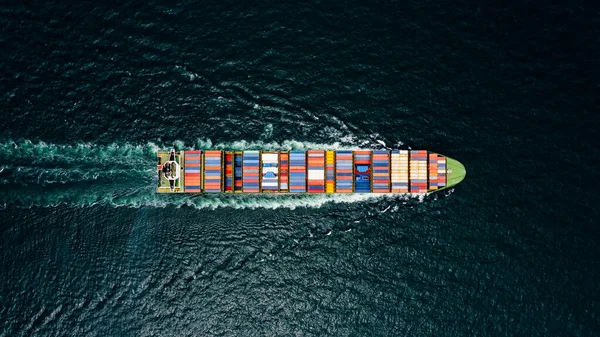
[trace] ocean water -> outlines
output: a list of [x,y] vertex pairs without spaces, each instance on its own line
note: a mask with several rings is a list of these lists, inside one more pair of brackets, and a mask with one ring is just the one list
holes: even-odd
[[[585,4],[501,3],[426,1],[191,2],[153,1],[3,2],[0,6],[0,244],[0,336],[596,336],[600,334],[600,251],[598,173],[600,18],[596,9]],[[155,195],[155,151],[173,148],[230,149],[397,148],[425,149],[451,156],[467,166],[467,178],[452,191],[426,197],[357,195],[341,196]]]

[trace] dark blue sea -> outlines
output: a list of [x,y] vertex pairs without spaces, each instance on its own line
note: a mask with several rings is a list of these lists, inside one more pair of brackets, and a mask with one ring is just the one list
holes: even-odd
[[[593,2],[399,1],[2,1],[0,6],[0,336],[600,336],[599,132],[600,117],[600,14]],[[451,156],[466,165],[467,178],[453,190],[426,197],[354,195],[348,196],[156,195],[155,152],[172,149],[300,149],[379,148],[425,149]]]

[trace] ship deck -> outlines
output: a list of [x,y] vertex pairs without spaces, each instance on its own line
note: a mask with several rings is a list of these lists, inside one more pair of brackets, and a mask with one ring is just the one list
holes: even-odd
[[[157,169],[158,179],[157,193],[200,193],[204,192],[249,193],[407,193],[425,194],[448,189],[460,183],[466,177],[466,170],[463,164],[452,158],[435,153],[422,150],[380,150],[344,151],[320,150],[272,152],[252,151],[191,150],[174,152],[175,164],[163,165],[168,162],[171,156],[170,152],[157,152]],[[171,181],[164,176],[163,169],[171,174],[174,185],[171,190]]]

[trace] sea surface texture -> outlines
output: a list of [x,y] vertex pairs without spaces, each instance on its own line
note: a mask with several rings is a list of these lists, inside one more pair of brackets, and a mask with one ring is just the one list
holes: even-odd
[[[428,1],[5,1],[0,6],[0,336],[598,336],[600,332],[600,246],[599,213],[600,17],[597,9],[575,1],[564,4],[534,2]],[[453,190],[426,197],[355,195],[338,196],[156,195],[155,151],[174,149],[302,149],[413,148],[443,153],[462,162],[467,170],[467,178]]]

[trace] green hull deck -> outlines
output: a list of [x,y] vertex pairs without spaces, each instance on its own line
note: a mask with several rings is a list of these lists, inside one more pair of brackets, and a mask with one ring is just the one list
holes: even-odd
[[456,160],[452,158],[446,156],[447,174],[447,186],[431,192],[439,191],[454,187],[462,181],[463,181],[466,175],[466,170],[463,164]]

